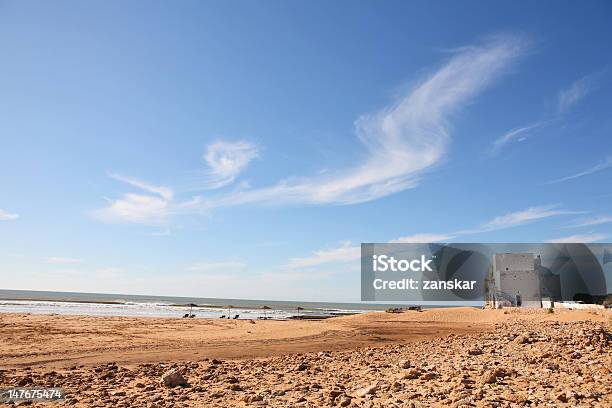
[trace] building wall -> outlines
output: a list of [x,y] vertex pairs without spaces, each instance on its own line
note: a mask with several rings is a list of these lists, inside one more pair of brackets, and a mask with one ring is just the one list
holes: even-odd
[[541,303],[540,282],[539,275],[535,267],[535,259],[533,254],[527,253],[507,253],[494,255],[494,274],[496,286],[500,291],[510,296],[514,299],[521,298],[521,307],[541,307]]
[[533,254],[529,253],[499,253],[494,256],[495,268],[498,270],[509,270],[513,271],[530,270],[535,270],[535,258]]
[[540,283],[537,272],[533,270],[531,271],[524,270],[522,271],[501,271],[501,291],[513,296],[516,298],[520,296],[522,303],[521,307],[541,307]]

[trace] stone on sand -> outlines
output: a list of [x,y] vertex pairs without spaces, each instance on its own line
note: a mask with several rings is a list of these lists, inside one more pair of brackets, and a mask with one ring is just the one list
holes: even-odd
[[174,368],[162,374],[162,380],[164,384],[168,387],[173,387],[186,385],[187,383],[186,379],[182,376],[182,370],[178,368]]

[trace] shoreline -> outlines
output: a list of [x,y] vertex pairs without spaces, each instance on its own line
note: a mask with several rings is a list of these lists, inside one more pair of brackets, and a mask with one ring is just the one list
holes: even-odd
[[19,314],[106,317],[131,317],[168,318],[173,319],[190,317],[200,319],[213,320],[222,318],[240,320],[289,320],[293,319],[312,320],[366,313],[377,310],[366,310],[327,308],[312,308],[300,307],[295,309],[262,307],[230,306],[191,304],[165,304],[153,303],[78,301],[12,300],[0,300],[0,313],[14,313]]
[[[139,295],[98,294],[65,292],[41,292],[0,290],[0,313],[20,313],[95,316],[168,317],[180,318],[193,316],[198,319],[216,319],[230,316],[237,319],[258,320],[266,319],[277,320],[297,319],[306,320],[314,320],[372,312],[413,306],[412,304],[354,303],[337,303],[253,300],[245,299],[177,298],[165,296],[155,297],[147,297]],[[420,305],[421,309],[449,307],[446,305]]]

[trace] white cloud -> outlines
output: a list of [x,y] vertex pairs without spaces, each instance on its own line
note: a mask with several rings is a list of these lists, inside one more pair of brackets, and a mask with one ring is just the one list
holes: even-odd
[[[568,89],[561,90],[558,95],[558,105],[557,109],[559,114],[563,114],[583,98],[589,93],[596,88],[598,75],[594,74],[582,78],[573,83]],[[495,155],[508,144],[514,141],[522,142],[528,138],[530,132],[559,118],[558,117],[545,121],[541,121],[522,127],[513,129],[505,133],[495,140],[489,152],[491,155]]]
[[0,209],[0,221],[6,221],[15,220],[19,218],[19,215],[17,214],[11,213],[6,211],[2,209]]
[[584,243],[595,242],[603,240],[608,238],[608,235],[597,233],[589,233],[587,234],[579,234],[558,238],[546,241],[552,243]]
[[114,173],[110,173],[110,177],[150,193],[156,194],[165,200],[171,200],[173,196],[173,192],[171,188],[163,186],[157,186],[135,178]]
[[494,141],[493,145],[490,152],[492,154],[496,154],[505,146],[509,143],[515,140],[524,141],[527,133],[532,130],[541,126],[544,122],[538,122],[522,127],[511,130],[504,134]]
[[82,260],[77,258],[64,257],[56,256],[53,256],[45,258],[45,262],[51,264],[77,264],[82,262]]
[[518,226],[531,222],[555,216],[563,215],[576,214],[580,212],[559,209],[558,205],[545,205],[543,206],[538,206],[530,207],[526,209],[498,216],[474,229],[458,232],[463,234],[472,233],[477,233],[488,232]]
[[475,228],[457,231],[451,234],[458,235],[468,235],[496,231],[519,226],[544,219],[557,216],[579,214],[583,212],[579,211],[572,211],[559,208],[559,205],[554,204],[552,205],[547,205],[535,206],[498,216],[482,224]]
[[612,216],[606,216],[599,216],[587,219],[582,220],[568,226],[571,228],[575,228],[591,226],[599,225],[608,223],[612,223]]
[[197,262],[187,267],[186,270],[192,272],[210,272],[223,273],[234,272],[242,270],[247,266],[241,261],[237,260],[226,260],[224,261],[218,261],[214,262],[206,261]]
[[561,114],[572,107],[596,88],[596,81],[594,76],[590,75],[591,76],[586,76],[576,81],[568,88],[560,91],[558,97],[558,110]]
[[118,181],[120,181],[151,194],[141,194],[129,193],[123,194],[121,198],[113,200],[107,199],[109,203],[107,207],[95,210],[92,213],[93,217],[104,222],[126,222],[150,225],[166,225],[170,215],[173,210],[172,205],[174,193],[170,187],[154,185],[132,177],[111,173],[110,177]]
[[455,238],[455,234],[452,233],[446,234],[424,233],[420,233],[394,239],[389,241],[389,243],[418,243],[441,242],[447,242],[452,239]]
[[252,160],[259,157],[259,152],[256,146],[249,142],[245,141],[232,142],[222,141],[218,141],[208,146],[204,156],[204,158],[209,168],[205,183],[206,188],[218,188],[232,183],[235,179],[248,165]]
[[292,181],[283,181],[271,187],[236,192],[211,200],[211,206],[222,206],[262,202],[271,203],[293,202],[315,204],[348,204],[369,201],[416,186],[425,171],[430,169],[444,158],[450,142],[449,117],[482,91],[523,52],[524,44],[519,39],[506,37],[497,39],[480,46],[463,48],[439,69],[418,83],[395,104],[376,113],[360,116],[355,123],[358,137],[365,147],[366,155],[357,162],[364,163],[356,167],[337,171],[329,170],[315,177]]
[[[414,243],[447,242],[459,236],[476,234],[514,227],[522,225],[539,220],[555,216],[575,214],[579,212],[559,209],[557,205],[548,205],[546,206],[536,206],[499,216],[475,228],[445,233],[419,233],[394,239],[388,241],[388,243]],[[302,268],[319,266],[324,264],[353,262],[359,260],[361,255],[361,247],[358,245],[353,245],[349,242],[344,242],[339,247],[315,251],[309,257],[303,257],[291,258],[286,266],[290,268]]]
[[567,181],[575,179],[602,171],[612,167],[612,156],[607,156],[605,160],[586,170],[575,174],[558,179],[550,181],[546,184],[553,184]]
[[[172,188],[165,186],[152,184],[136,178],[111,172],[110,177],[116,180],[137,188],[149,194],[140,194],[130,193],[124,194],[118,199],[108,199],[109,206],[93,211],[92,215],[99,220],[106,222],[128,222],[149,225],[167,225],[171,215],[201,210],[203,206],[201,197],[195,197],[189,200],[179,201],[174,199],[175,194]],[[203,176],[200,174],[197,187],[193,187],[184,190],[217,188],[233,182],[236,176],[247,166],[250,161],[258,156],[258,151],[254,145],[243,141],[234,143],[219,141],[208,146],[204,157],[210,169]],[[169,230],[147,234],[153,236],[169,235]]]
[[128,222],[149,225],[163,225],[167,223],[170,212],[170,203],[166,199],[150,195],[134,194],[124,194],[121,199],[109,200],[109,206],[101,209],[95,210],[92,215],[98,219],[105,222]]
[[290,268],[301,268],[317,266],[323,264],[348,262],[360,258],[360,246],[355,246],[348,242],[343,242],[339,247],[315,251],[311,256],[305,257],[290,258],[286,266]]
[[[166,224],[170,215],[187,212],[204,211],[217,207],[256,203],[350,204],[368,201],[417,186],[425,172],[441,162],[446,155],[451,140],[449,121],[452,115],[488,86],[524,52],[524,41],[511,37],[500,37],[482,45],[462,48],[453,55],[447,63],[419,82],[394,104],[375,113],[363,115],[355,121],[356,133],[365,148],[365,156],[356,162],[363,163],[352,168],[326,171],[310,178],[284,180],[270,187],[258,188],[242,188],[228,193],[210,197],[197,196],[183,202],[173,200],[172,190],[166,187],[156,186],[128,177],[113,175],[114,178],[139,188],[152,195],[125,194],[118,200],[109,200],[109,206],[94,212],[96,217],[105,221],[124,221],[154,225]],[[254,145],[243,141],[231,143],[222,141],[209,145],[204,156],[209,168],[197,189],[221,187],[234,181],[237,176],[259,152]]]

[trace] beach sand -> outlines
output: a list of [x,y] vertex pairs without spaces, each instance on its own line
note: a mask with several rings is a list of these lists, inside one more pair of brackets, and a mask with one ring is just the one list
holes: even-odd
[[[472,308],[446,308],[390,314],[379,312],[315,321],[265,321],[63,316],[0,314],[0,386],[46,386],[65,387],[68,404],[81,407],[100,406],[116,407],[349,406],[534,406],[612,406],[612,314],[608,311],[579,311],[561,310],[551,314],[544,310],[483,310]],[[163,374],[174,367],[180,372],[188,385],[169,388],[160,380]]]

